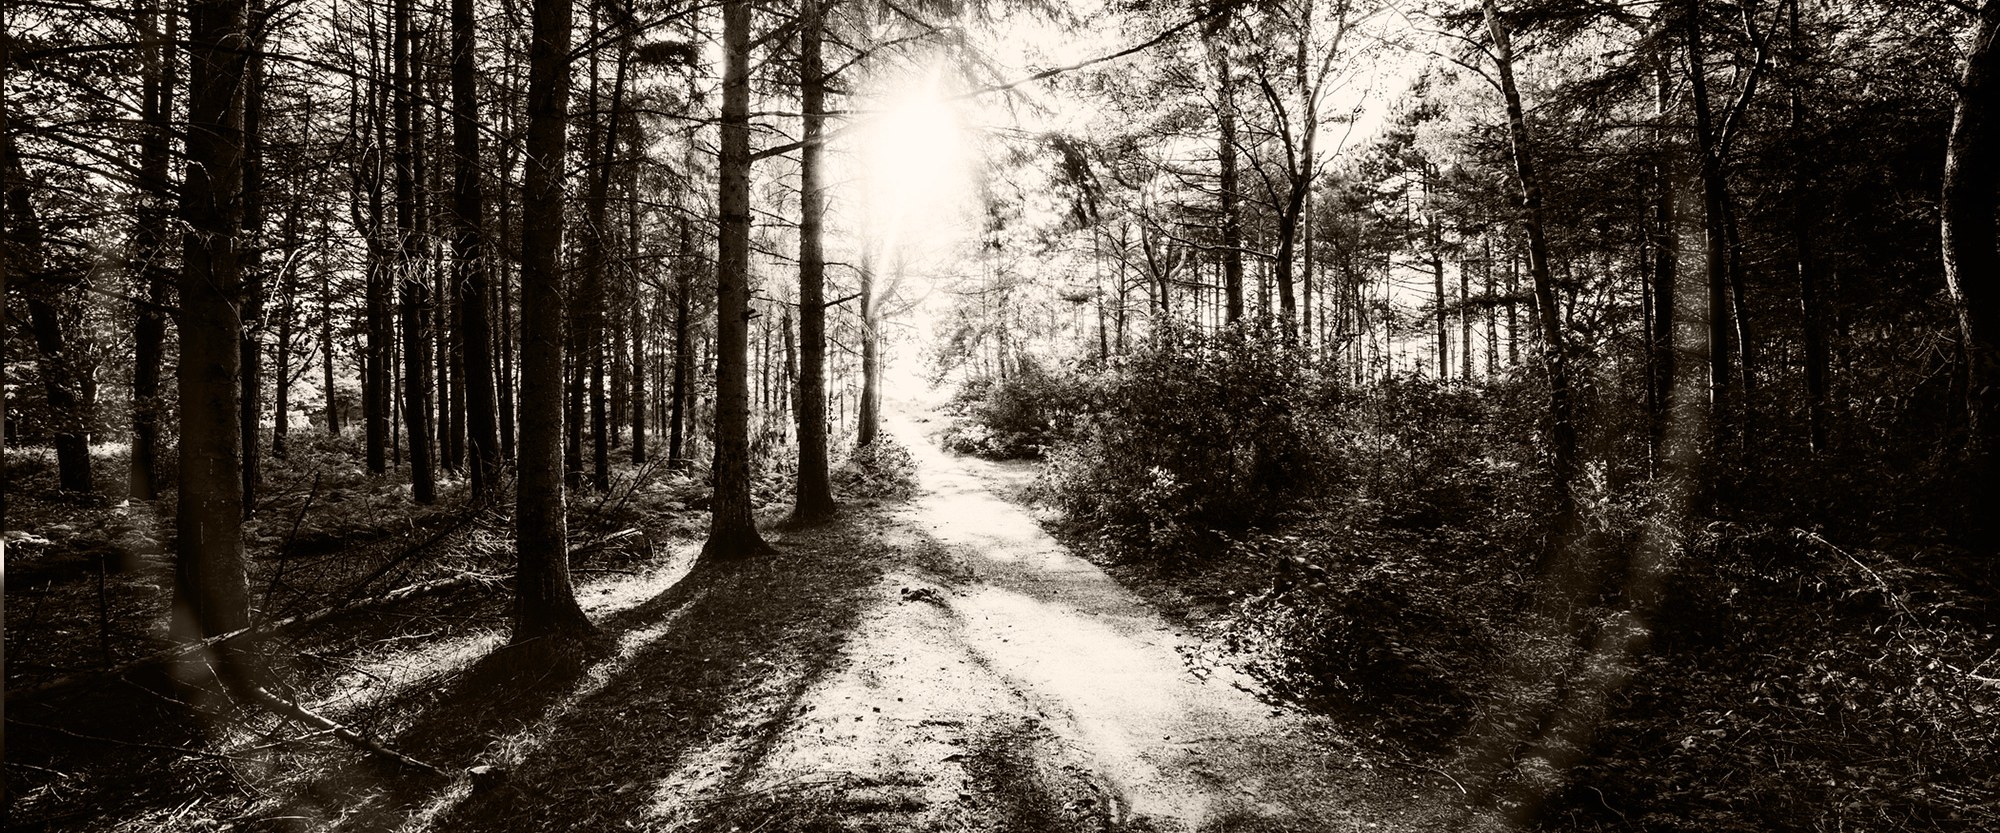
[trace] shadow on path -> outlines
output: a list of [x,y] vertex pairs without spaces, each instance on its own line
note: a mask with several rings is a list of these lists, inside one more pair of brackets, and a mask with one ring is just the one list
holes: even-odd
[[706,815],[737,797],[744,781],[782,734],[799,701],[837,658],[878,570],[854,553],[870,546],[868,531],[855,521],[845,521],[777,541],[780,553],[766,558],[703,564],[666,595],[630,612],[623,624],[606,623],[609,634],[624,632],[620,649],[587,692],[523,735],[510,738],[488,755],[509,771],[505,784],[461,790],[465,797],[439,808],[429,828],[449,831],[613,830],[665,815]]

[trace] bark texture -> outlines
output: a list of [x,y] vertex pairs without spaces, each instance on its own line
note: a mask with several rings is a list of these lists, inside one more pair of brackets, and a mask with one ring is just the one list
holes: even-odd
[[1945,276],[1955,301],[1967,373],[1968,458],[1974,482],[1967,513],[1975,534],[1990,540],[1996,525],[1991,508],[2000,496],[2000,232],[1996,232],[1996,220],[2000,218],[2000,0],[1987,0],[1980,12],[1972,46],[1960,80],[1958,101],[1948,145],[1942,203],[1942,232]]
[[563,368],[564,348],[561,253],[572,6],[569,0],[536,0],[532,11],[523,231],[521,383],[516,538],[518,557],[512,641],[517,644],[542,639],[561,641],[588,637],[594,630],[576,602],[568,564],[563,457]]
[[801,203],[799,265],[799,369],[796,407],[799,457],[792,517],[797,522],[814,522],[832,515],[835,508],[830,485],[825,379],[824,218],[827,202],[821,175],[826,83],[823,55],[824,18],[822,0],[805,0],[802,21],[800,67],[801,101],[804,123],[800,153]]
[[[248,626],[248,591],[241,531],[244,515],[241,473],[239,304],[242,300],[243,126],[250,3],[246,0],[198,0],[188,5],[190,68],[186,152],[189,163],[182,188],[181,219],[186,224],[179,310],[181,356],[177,371],[181,453],[175,546],[176,574],[173,625],[178,637],[193,640]],[[243,645],[233,643],[210,659],[225,681],[240,684],[254,681]]]
[[750,495],[748,356],[750,205],[749,94],[750,0],[727,0],[723,6],[724,68],[719,181],[720,228],[717,267],[716,394],[715,441],[713,470],[714,486],[710,531],[702,552],[704,558],[742,558],[770,550],[755,528]]

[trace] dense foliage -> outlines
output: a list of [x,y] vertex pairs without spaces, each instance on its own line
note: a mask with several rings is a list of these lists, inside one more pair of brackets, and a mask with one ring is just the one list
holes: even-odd
[[1238,532],[1268,524],[1314,499],[1331,459],[1316,427],[1296,355],[1266,336],[1232,334],[1213,338],[1190,336],[1133,353],[1093,380],[1088,417],[1080,421],[1075,439],[1053,451],[1047,484],[1053,500],[1073,517],[1165,554],[1197,546],[1208,532]]
[[[1083,549],[1211,600],[1218,651],[1201,660],[1242,666],[1281,699],[1350,717],[1388,754],[1426,760],[1454,747],[1497,696],[1498,668],[1522,649],[1582,661],[1573,648],[1547,643],[1528,608],[1544,553],[1546,483],[1532,438],[1538,416],[1530,378],[1477,387],[1402,376],[1362,390],[1326,381],[1267,338],[1228,336],[1147,345],[1107,367],[1079,365],[1062,384],[1091,391],[1075,428],[1050,448],[1039,498],[1063,510],[1060,530]],[[1995,610],[1956,548],[1921,527],[1891,531],[1880,512],[1859,520],[1834,517],[1856,499],[1823,482],[1824,467],[1794,465],[1725,473],[1741,482],[1725,511],[1743,520],[1716,524],[1691,539],[1656,621],[1653,648],[1591,742],[1595,755],[1558,794],[1550,812],[1583,829],[1701,830],[1830,828],[1842,823],[1945,829],[1997,816],[1995,775],[1970,752],[2000,743],[1994,635],[1982,627]],[[1586,493],[1593,545],[1612,555],[1634,548],[1656,498],[1646,480],[1596,481]],[[1868,495],[1925,489],[1936,473],[1920,468],[1842,473],[1876,480]],[[1890,536],[1867,548],[1845,549],[1814,529],[1862,524]],[[1001,385],[968,386],[965,419],[1004,413],[977,403]],[[1261,454],[1297,463],[1289,467],[1232,466]],[[1613,592],[1597,598],[1593,615],[1609,616],[1621,602]]]

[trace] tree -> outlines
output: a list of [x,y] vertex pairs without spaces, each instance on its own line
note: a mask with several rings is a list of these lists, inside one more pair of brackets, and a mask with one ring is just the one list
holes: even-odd
[[1526,238],[1527,262],[1542,339],[1544,369],[1549,389],[1549,455],[1556,508],[1552,527],[1558,549],[1572,544],[1581,527],[1575,489],[1577,473],[1576,392],[1563,313],[1557,305],[1544,214],[1542,183],[1536,165],[1534,142],[1514,76],[1514,57],[1509,32],[1493,0],[1483,0],[1484,13],[1493,43],[1498,82],[1506,110],[1509,144],[1518,191],[1519,223]]
[[451,0],[452,47],[451,82],[453,106],[453,260],[463,358],[471,489],[475,496],[486,496],[493,487],[501,459],[498,433],[492,346],[493,336],[489,316],[490,298],[484,229],[485,197],[479,158],[479,125],[475,56],[476,36],[473,0]]
[[83,387],[90,378],[83,363],[84,350],[74,320],[81,307],[79,288],[86,276],[81,264],[51,264],[47,255],[43,224],[37,212],[29,182],[13,136],[7,136],[0,160],[0,174],[6,179],[5,204],[13,245],[14,270],[32,281],[15,281],[24,291],[46,399],[53,422],[59,487],[72,492],[91,492],[93,487],[89,445],[88,397]]
[[[612,239],[609,227],[609,193],[618,145],[618,129],[625,105],[627,75],[631,59],[631,29],[621,24],[622,32],[609,111],[593,117],[592,124],[602,126],[601,135],[585,137],[599,150],[594,151],[595,164],[588,187],[582,231],[584,239],[581,252],[583,277],[577,295],[570,300],[578,306],[580,350],[578,373],[588,375],[589,417],[592,437],[590,486],[597,491],[609,491],[610,414],[606,394],[606,313],[608,305],[607,256]],[[593,58],[592,98],[595,102],[595,58]]]
[[[175,41],[178,37],[180,14],[160,14],[158,0],[140,0],[142,9],[138,16],[144,73],[141,97],[141,118],[146,127],[139,149],[139,168],[146,201],[134,217],[135,282],[145,290],[144,303],[136,304],[130,477],[130,496],[139,500],[155,500],[160,493],[159,452],[159,422],[164,406],[160,393],[168,304],[174,279],[169,259],[171,242],[168,232],[175,196],[170,177],[173,103],[176,81]],[[159,19],[165,19],[164,34]]]
[[859,265],[859,305],[862,383],[857,412],[856,448],[872,446],[876,442],[880,423],[881,365],[881,294],[879,272],[880,248],[871,243],[864,246]]
[[517,463],[516,540],[518,553],[512,642],[517,645],[541,640],[553,645],[589,640],[595,631],[576,601],[568,564],[563,450],[564,418],[562,397],[564,349],[561,256],[572,16],[571,0],[535,0],[532,8],[521,278],[522,315],[521,402]]
[[[181,453],[175,544],[176,562],[174,630],[183,640],[221,634],[248,626],[249,599],[241,528],[243,523],[242,440],[238,419],[241,393],[240,356],[244,163],[243,137],[250,30],[250,0],[195,0],[188,5],[190,70],[185,148],[189,164],[182,188],[181,216],[185,229],[178,323],[182,351],[177,372]],[[251,682],[255,674],[240,643],[229,643],[213,665],[232,685]]]
[[702,550],[703,558],[745,558],[771,551],[755,529],[750,492],[748,359],[750,206],[749,65],[751,0],[725,0],[723,7],[724,72],[719,167],[716,347],[716,436],[713,463],[714,490],[709,535]]
[[1787,91],[1789,143],[1797,161],[1790,184],[1790,226],[1793,262],[1799,290],[1808,421],[1807,435],[1810,448],[1818,454],[1830,450],[1832,411],[1829,305],[1827,281],[1814,246],[1815,227],[1810,172],[1813,167],[1810,141],[1806,135],[1807,110],[1805,102],[1809,76],[1806,65],[1813,48],[1802,35],[1798,0],[1786,0],[1788,64],[1792,74]]
[[[1315,41],[1315,2],[1274,6],[1275,15],[1284,18],[1290,41],[1259,55],[1252,67],[1265,106],[1269,109],[1280,151],[1279,168],[1275,176],[1265,174],[1263,166],[1258,166],[1275,211],[1274,221],[1277,247],[1274,263],[1274,277],[1278,291],[1282,332],[1290,343],[1298,342],[1300,312],[1295,284],[1301,276],[1310,281],[1310,259],[1301,273],[1296,259],[1302,242],[1310,252],[1310,234],[1301,239],[1300,226],[1309,219],[1307,204],[1320,170],[1318,136],[1323,123],[1321,107],[1349,26],[1349,0],[1334,0],[1331,35],[1322,43]],[[1307,298],[1305,325],[1310,329],[1310,297]],[[1273,61],[1273,52],[1282,55],[1283,61]]]
[[1244,308],[1242,223],[1238,177],[1238,151],[1236,87],[1235,68],[1230,57],[1230,15],[1225,13],[1209,24],[1206,41],[1216,76],[1216,92],[1215,115],[1217,126],[1219,177],[1217,184],[1220,216],[1219,254],[1226,302],[1226,322],[1235,325],[1242,317]]
[[423,133],[413,51],[416,34],[412,28],[413,0],[395,0],[393,29],[394,51],[395,184],[397,231],[396,267],[399,283],[403,370],[403,414],[407,428],[413,500],[423,505],[435,501],[435,473],[432,447],[430,325],[433,302],[419,253],[422,242],[418,185],[421,176],[417,146]]
[[[367,239],[365,335],[362,377],[365,463],[370,473],[381,474],[388,469],[388,447],[394,434],[390,419],[391,372],[389,367],[393,335],[391,315],[391,277],[396,265],[384,203],[387,120],[383,112],[390,106],[384,78],[393,72],[393,57],[387,72],[383,69],[378,39],[374,37],[375,18],[371,15],[368,20],[370,53],[369,72],[376,81],[369,85],[366,122],[359,124],[362,103],[358,94],[351,99],[351,138],[363,149],[357,154],[355,208],[355,223]],[[374,135],[360,135],[365,128]]]
[[246,94],[243,137],[243,231],[245,242],[243,253],[243,326],[240,336],[240,365],[242,378],[239,417],[242,440],[243,501],[246,516],[255,509],[261,477],[259,462],[262,360],[262,332],[265,313],[264,250],[263,232],[265,204],[263,129],[265,102],[264,53],[267,19],[262,0],[253,0],[250,21],[252,51],[246,60]]
[[1735,220],[1728,174],[1728,159],[1741,117],[1754,95],[1763,64],[1763,43],[1757,43],[1757,60],[1744,76],[1736,98],[1720,120],[1713,113],[1706,67],[1709,57],[1703,38],[1703,0],[1686,0],[1683,23],[1690,91],[1694,106],[1694,124],[1704,206],[1705,271],[1708,283],[1710,398],[1710,426],[1718,432],[1719,445],[1725,438],[1731,422],[1731,380],[1729,348],[1733,327],[1739,349],[1746,397],[1753,370],[1744,331],[1742,287],[1735,278]]
[[1993,531],[1991,505],[2000,492],[2000,234],[1995,231],[2000,217],[2000,124],[2000,0],[1988,0],[1980,9],[1972,42],[1960,80],[1947,152],[1941,210],[1944,272],[1953,297],[1966,369],[1967,454],[1975,484],[1967,504],[1975,532],[1985,536]]
[[798,463],[792,517],[797,522],[814,522],[830,516],[835,510],[829,476],[825,378],[826,322],[823,238],[827,202],[822,177],[826,82],[823,52],[825,19],[824,0],[803,0],[800,39],[799,78],[803,126],[800,151],[799,336],[799,375],[796,397]]

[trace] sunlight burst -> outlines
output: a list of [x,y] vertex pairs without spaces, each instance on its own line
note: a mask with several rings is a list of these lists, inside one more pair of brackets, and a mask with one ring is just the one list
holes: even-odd
[[866,190],[870,223],[869,236],[882,248],[892,250],[912,239],[936,240],[938,227],[960,212],[971,160],[971,134],[962,125],[958,109],[940,96],[937,73],[933,72],[926,80],[885,96],[882,107],[866,122],[861,132],[859,160]]

